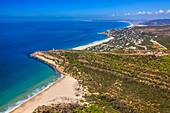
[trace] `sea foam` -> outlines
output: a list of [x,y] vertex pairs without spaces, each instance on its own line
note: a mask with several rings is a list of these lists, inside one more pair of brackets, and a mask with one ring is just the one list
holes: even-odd
[[58,80],[53,79],[53,82],[48,83],[47,86],[42,86],[41,88],[37,88],[34,90],[33,90],[31,94],[27,95],[27,99],[21,100],[14,103],[15,104],[11,106],[9,105],[6,111],[2,112],[0,112],[1,113],[8,113],[14,110],[20,106],[28,101],[40,93],[47,89],[57,81],[63,77],[65,75],[61,74],[61,77],[57,79]]

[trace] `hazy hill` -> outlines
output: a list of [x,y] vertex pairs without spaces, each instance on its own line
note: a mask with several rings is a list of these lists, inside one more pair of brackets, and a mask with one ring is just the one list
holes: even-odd
[[170,24],[170,19],[160,19],[156,20],[152,20],[141,23],[139,24],[142,25],[151,25],[149,26],[161,25]]

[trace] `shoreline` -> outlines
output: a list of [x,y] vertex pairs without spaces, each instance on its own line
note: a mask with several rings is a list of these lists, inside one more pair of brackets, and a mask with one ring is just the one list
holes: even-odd
[[85,50],[86,48],[96,46],[109,41],[115,38],[113,37],[109,37],[109,38],[95,42],[82,46],[77,47],[72,49],[73,50]]
[[134,27],[136,26],[132,23],[128,21],[118,21],[121,22],[129,23],[130,25],[124,28]]
[[[22,109],[27,103],[29,103],[40,95],[44,93],[44,92],[48,92],[48,90],[52,88],[56,85],[60,83],[62,81],[66,79],[66,77],[70,77],[71,76],[67,74],[62,71],[61,70],[58,66],[54,65],[54,63],[53,62],[49,62],[47,58],[46,60],[36,56],[31,56],[33,57],[48,65],[52,68],[57,72],[63,74],[63,76],[56,81],[52,83],[47,87],[45,88],[41,91],[29,99],[24,102],[18,106],[15,106],[8,112],[13,113],[18,113],[18,110]],[[113,37],[108,36],[108,38],[103,40],[98,41],[85,45],[74,48],[71,49],[74,50],[85,50],[86,48],[96,46],[109,41],[115,38]],[[125,22],[130,24],[130,25],[126,27],[131,27],[135,26],[131,23],[126,21],[122,21],[120,22]],[[24,111],[24,113],[28,113],[26,112]],[[71,78],[75,79],[72,77],[71,77]],[[36,109],[38,107],[37,105]],[[34,110],[33,108],[32,111]],[[124,28],[126,28],[125,26]]]
[[[38,106],[45,105],[49,105],[49,103],[54,104],[61,103],[62,101],[66,101],[66,103],[71,103],[73,100],[73,103],[78,100],[82,99],[82,94],[79,95],[81,96],[76,96],[75,93],[76,92],[75,87],[78,87],[78,81],[69,75],[65,73],[57,66],[52,63],[52,62],[48,61],[48,59],[44,58],[44,59],[38,56],[31,56],[33,57],[38,60],[39,60],[44,63],[48,65],[52,68],[54,68],[55,71],[61,74],[62,74],[61,78],[52,83],[41,91],[35,95],[18,106],[13,107],[9,112],[10,113],[29,113],[34,111]],[[42,103],[38,102],[40,101],[39,98],[41,98]],[[50,100],[51,99],[56,101],[49,102]],[[70,85],[75,85],[76,83],[77,85],[73,87],[73,86]],[[59,92],[54,92],[57,90]],[[55,100],[55,99],[59,98],[57,99],[59,100]],[[61,99],[64,98],[66,99]],[[63,91],[64,90],[66,91]],[[44,98],[46,99],[43,99]],[[71,100],[68,100],[69,99]]]
[[15,112],[18,108],[23,106],[25,104],[33,99],[37,96],[44,92],[44,91],[48,90],[48,88],[52,87],[54,85],[58,82],[59,82],[63,79],[64,79],[65,76],[62,76],[61,78],[56,81],[52,83],[41,91],[35,95],[33,96],[29,99],[23,103],[18,106],[14,107],[11,111],[8,112],[11,113]]
[[[107,37],[106,39],[93,42],[86,45],[80,46],[73,48],[71,49],[74,50],[85,50],[87,48],[99,45],[103,43],[105,43],[115,38],[113,37],[112,37],[106,34],[101,33],[97,33],[100,34],[107,35],[108,39]],[[123,28],[135,27],[133,26],[136,26],[132,23],[128,21],[118,21],[120,22],[129,23],[130,25]],[[119,27],[119,29],[120,29],[120,28]]]

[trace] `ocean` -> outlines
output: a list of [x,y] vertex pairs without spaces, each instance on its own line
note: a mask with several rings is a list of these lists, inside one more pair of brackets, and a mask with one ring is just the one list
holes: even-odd
[[5,22],[0,22],[0,112],[8,112],[18,106],[46,88],[51,84],[62,77],[63,75],[57,72],[51,67],[43,62],[37,60],[31,57],[30,58],[30,54],[38,51],[45,51],[55,49],[69,49],[88,44],[97,41],[102,40],[108,38],[104,35],[100,35],[96,33],[101,32],[111,29],[116,29],[125,27],[129,25],[129,23],[113,21],[70,21],[39,21],[41,22],[35,21],[7,21]]

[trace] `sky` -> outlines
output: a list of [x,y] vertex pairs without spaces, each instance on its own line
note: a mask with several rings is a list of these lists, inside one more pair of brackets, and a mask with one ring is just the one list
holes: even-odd
[[57,18],[66,17],[75,17],[73,18],[80,17],[90,17],[103,18],[101,17],[116,19],[127,18],[144,18],[142,19],[151,18],[170,18],[170,0],[0,0],[0,18],[5,17],[17,17],[59,17]]

